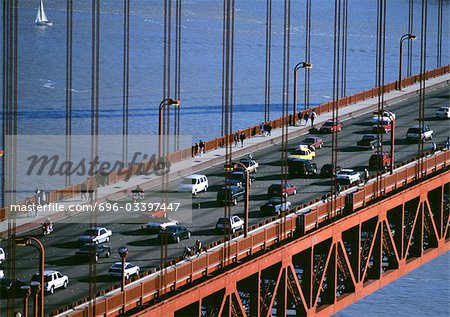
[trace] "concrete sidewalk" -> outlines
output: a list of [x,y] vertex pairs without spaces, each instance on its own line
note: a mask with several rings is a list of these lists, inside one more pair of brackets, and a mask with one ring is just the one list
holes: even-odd
[[[130,191],[137,185],[147,189],[157,186],[161,184],[161,177],[154,175],[141,175],[132,177],[127,181],[122,181],[98,188],[96,201],[100,202],[104,202],[108,200],[116,200],[130,195]],[[212,166],[225,163],[225,148],[220,148],[207,152],[201,157],[187,159],[172,164],[169,176],[169,180],[173,180],[186,175],[197,172]],[[89,204],[86,200],[82,201],[81,196],[77,196],[57,203],[67,211],[57,211],[41,213],[36,217],[29,217],[25,214],[16,219],[16,231],[18,234],[38,227],[48,216],[53,222],[68,216],[67,209],[70,205],[74,205]],[[238,157],[270,146],[273,144],[281,143],[282,135],[282,128],[272,130],[271,136],[256,136],[246,139],[243,146],[232,147],[232,157]],[[339,109],[339,117],[340,121],[345,121],[358,116],[372,111],[377,108],[378,101],[378,97],[374,97]],[[400,91],[392,91],[385,94],[384,100],[387,107],[392,104],[398,102],[418,93],[420,87],[420,83],[415,84],[407,87]],[[450,84],[450,73],[445,75],[425,81],[427,89],[436,89]],[[302,125],[295,127],[290,125],[288,128],[289,139],[308,133],[311,126],[306,126],[302,119]],[[324,122],[333,116],[330,112],[319,115],[315,120],[315,126],[319,126]],[[0,222],[0,232],[3,239],[7,234],[9,219]],[[71,212],[71,216],[75,215]]]

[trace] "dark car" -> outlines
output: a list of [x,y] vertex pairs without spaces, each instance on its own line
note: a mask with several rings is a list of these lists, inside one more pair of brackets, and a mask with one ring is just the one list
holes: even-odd
[[225,186],[220,189],[217,194],[217,202],[227,204],[232,204],[236,205],[239,201],[243,201],[245,198],[245,190],[239,186]]
[[377,135],[375,134],[365,134],[361,140],[357,141],[357,147],[359,148],[366,149],[370,149],[372,150],[381,145],[381,144]]
[[289,211],[292,207],[291,202],[285,201],[287,202],[283,202],[280,197],[273,197],[265,204],[260,207],[260,211],[265,214],[275,214],[280,215],[282,211],[283,212]]
[[[331,164],[324,164],[321,169],[320,175],[322,176],[320,177],[331,177],[331,176],[333,172],[333,165]],[[336,171],[336,173],[340,171],[341,167],[339,166],[337,166]]]
[[111,248],[108,246],[101,244],[84,244],[76,253],[76,255],[80,257],[87,258],[92,257],[92,259],[96,262],[102,257],[109,258],[111,254]]
[[166,242],[172,242],[179,243],[181,239],[189,239],[191,236],[191,232],[186,227],[180,226],[169,226],[162,230],[158,233],[158,239],[161,241]]
[[290,158],[292,159],[288,159],[288,171],[291,176],[294,176],[298,175],[303,176],[316,175],[317,173],[317,164],[309,160]]
[[24,293],[26,292],[20,288],[23,286],[27,286],[27,283],[17,279],[7,278],[9,277],[4,277],[0,279],[0,297],[3,298],[14,298],[23,297]]
[[320,128],[319,131],[323,133],[330,133],[334,131],[338,131],[338,132],[342,130],[342,124],[338,121],[334,121],[330,119],[325,122],[324,123]]
[[279,197],[282,195],[286,197],[289,195],[294,195],[297,193],[297,189],[294,185],[284,182],[281,182],[270,185],[268,189],[268,196],[273,197]]
[[391,157],[389,153],[385,152],[381,153],[377,153],[372,155],[369,160],[369,167],[373,169],[378,169],[380,170],[388,168],[391,164]]
[[311,146],[315,149],[321,149],[323,146],[323,139],[319,137],[311,136],[304,139],[304,140],[300,142],[300,145],[304,145]]
[[[247,172],[241,171],[234,171],[236,172],[232,172],[229,179],[226,179],[226,185],[239,186],[245,186],[247,178]],[[249,185],[251,185],[254,179],[251,175],[249,178]]]

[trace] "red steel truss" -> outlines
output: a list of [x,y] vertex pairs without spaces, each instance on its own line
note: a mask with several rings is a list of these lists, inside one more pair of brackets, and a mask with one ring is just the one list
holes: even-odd
[[134,316],[319,316],[328,316],[336,312],[438,256],[450,250],[449,216],[450,200],[450,170],[360,210],[316,231],[266,252],[219,275],[164,300],[140,312],[136,312]]
[[[370,182],[364,186],[346,191],[331,201],[319,201],[299,206],[289,214],[270,220],[251,231],[247,237],[237,236],[223,244],[211,247],[200,257],[182,261],[127,285],[123,294],[117,290],[107,294],[99,294],[95,301],[89,301],[58,311],[72,317],[99,316],[113,317],[122,314],[123,307],[128,315],[148,307],[148,316],[196,316],[198,311],[212,311],[211,316],[220,316],[220,310],[239,316],[239,311],[247,312],[248,316],[267,316],[275,304],[282,303],[289,314],[292,301],[296,301],[296,316],[303,311],[310,313],[323,311],[330,302],[333,308],[345,306],[346,301],[352,302],[429,260],[427,249],[433,250],[431,258],[447,250],[449,213],[450,151],[444,151],[423,159],[422,168],[414,161],[399,168],[391,175],[385,173],[378,182]],[[246,292],[237,285],[260,285]],[[294,254],[289,253],[304,245],[310,248]],[[203,288],[194,287],[205,279],[209,279]],[[283,291],[287,300],[274,300]],[[259,272],[257,276],[241,282],[252,275],[244,272]],[[372,273],[380,268],[387,271],[383,275]],[[161,302],[170,303],[174,300],[168,296],[181,299],[161,307]],[[370,281],[376,286],[372,289],[364,283]],[[174,314],[179,310],[186,311],[191,313]],[[224,305],[212,309],[219,301]],[[181,298],[177,294],[188,289]],[[410,264],[409,258],[419,259]],[[338,295],[332,294],[335,287]],[[222,298],[227,298],[228,302],[222,302]],[[286,250],[286,242],[291,248]],[[283,290],[278,292],[281,283]],[[433,188],[428,187],[431,180]],[[266,266],[261,263],[273,263]],[[238,269],[232,269],[239,263]],[[192,304],[196,307],[192,313]]]

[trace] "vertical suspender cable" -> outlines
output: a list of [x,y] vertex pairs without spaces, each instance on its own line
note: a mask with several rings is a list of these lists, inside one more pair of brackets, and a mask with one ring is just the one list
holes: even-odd
[[342,51],[341,56],[342,60],[341,65],[341,92],[340,96],[341,98],[346,96],[346,90],[347,60],[347,47],[348,39],[347,35],[348,11],[348,0],[343,0],[342,17]]
[[[385,63],[385,40],[386,18],[386,0],[378,0],[377,13],[377,37],[376,60],[376,81],[375,85],[378,89],[378,104],[377,109],[380,114],[384,109],[384,85]],[[377,146],[377,152],[382,154],[383,150],[383,134],[381,130],[382,121],[381,118],[378,122],[378,136],[380,140],[379,144]],[[377,188],[376,192],[378,192],[381,187],[381,183],[382,177],[383,166],[382,162],[379,162],[377,168],[377,179],[376,184]]]
[[[175,75],[174,73],[175,81],[175,100],[181,100],[181,32],[182,30],[181,25],[182,13],[181,8],[182,0],[176,0],[176,23],[175,46]],[[175,135],[174,147],[174,151],[178,151],[180,147],[179,141],[180,127],[180,107],[175,107],[174,135]]]
[[124,0],[124,13],[123,36],[123,92],[122,127],[122,161],[125,167],[128,166],[128,137],[129,125],[128,121],[129,117],[129,44],[130,22],[130,0]]
[[[3,10],[4,16],[4,54],[3,67],[4,71],[3,110],[3,141],[6,145],[6,149],[10,150],[4,158],[3,169],[2,192],[7,191],[8,194],[3,201],[6,206],[16,203],[16,155],[15,151],[17,143],[16,139],[18,124],[18,118],[17,114],[18,106],[18,41],[18,1],[11,1],[9,0],[4,2],[4,6]],[[14,242],[16,233],[16,222],[15,215],[8,209],[8,255],[7,260],[8,274],[11,278],[15,278],[15,267],[16,247]],[[14,316],[16,305],[14,299],[7,298],[7,317]]]
[[[339,97],[340,63],[340,50],[341,16],[341,0],[335,0],[335,4],[334,23],[334,47],[333,70],[333,91],[332,114],[332,118],[333,122],[337,122],[339,118],[339,114],[338,101]],[[331,196],[330,213],[334,211],[334,207],[336,204],[336,196],[335,198],[337,183],[336,174],[337,170],[338,158],[338,133],[337,129],[333,129],[332,134],[332,161],[333,171],[331,177]]]
[[[71,145],[72,129],[72,82],[73,78],[72,71],[73,53],[72,49],[73,45],[73,0],[67,0],[66,30],[66,124],[65,131],[66,137],[66,146],[65,151],[66,161],[69,162],[71,161],[72,144]],[[65,183],[66,187],[70,186],[71,180],[71,176],[68,170],[65,177]]]
[[271,45],[272,25],[272,0],[267,0],[266,3],[266,47],[265,70],[265,84],[264,88],[265,100],[264,105],[265,103],[264,114],[264,122],[270,121],[270,95],[271,61],[271,49],[272,43]]
[[[284,0],[284,34],[283,57],[283,73],[282,96],[282,120],[281,124],[282,128],[281,160],[281,184],[282,188],[286,188],[287,183],[288,170],[287,172],[288,131],[289,99],[289,76],[290,44],[290,8],[291,0]],[[282,203],[286,203],[286,197],[280,190],[280,196]],[[286,213],[283,213],[282,232],[285,232],[283,227],[285,222]]]
[[[413,47],[413,41],[407,41],[407,75],[409,78],[412,74],[412,67]],[[414,27],[414,0],[409,0],[409,7],[408,28],[408,33],[410,34],[414,34],[413,25]]]
[[[306,32],[305,51],[305,63],[311,63],[310,58],[311,58],[310,54],[311,48],[311,0],[306,0],[306,29],[305,34]],[[310,68],[307,67],[304,74],[305,78],[304,83],[304,108],[309,109],[310,107]],[[297,118],[294,118],[294,122],[297,122]]]
[[[427,18],[428,0],[422,0],[422,6],[421,29],[421,39],[420,62],[420,79],[419,102],[419,115],[418,119],[419,123],[419,126],[422,131],[425,125],[425,110],[426,88],[425,79],[426,81],[425,73],[426,69],[427,39]],[[418,145],[418,167],[416,177],[418,179],[421,177],[424,166],[423,162],[424,146],[424,142],[421,140],[419,140]]]
[[[99,83],[100,75],[99,77],[100,63],[99,59],[100,55],[99,51],[100,49],[100,0],[92,0],[92,42],[91,65],[91,161],[99,156],[98,147],[99,123]],[[93,315],[95,315],[96,305],[96,265],[95,261],[91,261],[89,267],[89,297],[93,300],[89,302],[93,311]],[[90,224],[92,228],[97,225],[97,219],[96,210],[90,211]],[[94,195],[94,201],[97,197],[97,191],[95,190]],[[95,189],[96,189],[99,184],[95,184]]]
[[443,37],[442,33],[443,21],[443,0],[438,0],[438,17],[437,21],[438,25],[437,30],[437,46],[436,53],[437,51],[436,64],[436,68],[438,68],[442,66],[442,45]]

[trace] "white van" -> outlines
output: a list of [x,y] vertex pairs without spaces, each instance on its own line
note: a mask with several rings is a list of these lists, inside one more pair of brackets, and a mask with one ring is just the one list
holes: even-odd
[[199,174],[195,174],[185,178],[179,185],[178,190],[180,192],[190,192],[194,195],[197,195],[198,192],[204,191],[206,192],[209,186],[208,180],[206,176],[204,175]]

